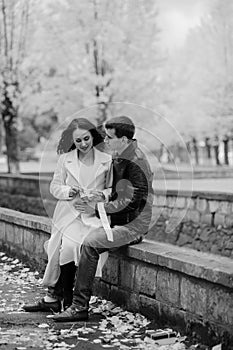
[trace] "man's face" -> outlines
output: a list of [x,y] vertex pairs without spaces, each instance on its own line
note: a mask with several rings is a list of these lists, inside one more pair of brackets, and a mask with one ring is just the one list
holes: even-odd
[[105,135],[105,140],[104,140],[107,146],[110,150],[110,151],[114,152],[121,151],[123,146],[122,138],[118,138],[115,134],[115,129],[105,129],[106,137]]

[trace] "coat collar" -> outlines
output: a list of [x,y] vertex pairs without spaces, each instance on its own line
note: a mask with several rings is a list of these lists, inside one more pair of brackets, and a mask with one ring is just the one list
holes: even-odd
[[124,160],[124,159],[131,160],[133,159],[135,152],[137,148],[137,140],[135,139],[133,139],[129,144],[127,148],[120,154],[114,157],[118,162]]
[[[73,177],[77,180],[78,176],[79,176],[80,166],[80,162],[78,158],[77,150],[76,149],[67,153],[65,158],[65,162],[67,170],[71,173]],[[91,167],[91,172],[92,170],[93,172],[96,167],[96,165],[99,169],[99,165],[102,164],[104,165],[106,163],[111,162],[112,159],[110,155],[106,153],[101,152],[94,147],[94,164],[92,169]]]

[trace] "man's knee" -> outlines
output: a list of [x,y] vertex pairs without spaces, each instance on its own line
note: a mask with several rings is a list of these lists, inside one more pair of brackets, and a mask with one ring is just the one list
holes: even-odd
[[82,245],[94,247],[98,247],[100,245],[97,243],[101,243],[104,232],[105,231],[101,228],[98,228],[98,229],[91,231],[85,238],[82,244]]

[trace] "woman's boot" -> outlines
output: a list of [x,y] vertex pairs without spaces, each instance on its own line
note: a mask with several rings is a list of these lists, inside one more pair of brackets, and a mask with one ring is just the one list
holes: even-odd
[[64,310],[70,306],[71,306],[73,298],[73,291],[75,275],[76,271],[76,267],[74,262],[70,262],[70,263],[63,265],[60,266],[61,270],[61,278],[63,289],[63,298],[64,296],[63,302],[63,306]]

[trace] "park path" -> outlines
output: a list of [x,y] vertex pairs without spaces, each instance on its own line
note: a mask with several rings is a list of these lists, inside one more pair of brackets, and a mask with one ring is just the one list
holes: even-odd
[[125,350],[129,349],[164,350],[208,349],[200,345],[188,346],[186,341],[180,337],[178,341],[172,345],[159,345],[152,339],[151,335],[156,333],[156,329],[152,325],[145,317],[139,314],[134,314],[117,307],[112,302],[93,297],[92,300],[90,318],[88,322],[66,323],[56,323],[45,313],[27,313],[22,310],[22,305],[28,302],[32,302],[41,298],[44,294],[44,289],[40,286],[41,279],[38,272],[32,271],[17,259],[9,257],[4,253],[0,251],[0,350],[39,350],[43,349],[54,350],[52,349],[65,350],[71,349],[78,350],[101,350],[105,348]]

